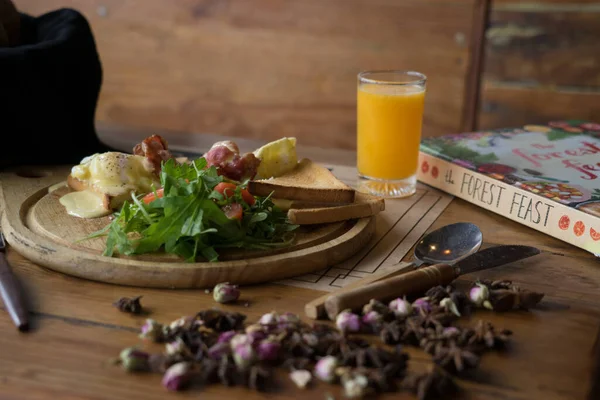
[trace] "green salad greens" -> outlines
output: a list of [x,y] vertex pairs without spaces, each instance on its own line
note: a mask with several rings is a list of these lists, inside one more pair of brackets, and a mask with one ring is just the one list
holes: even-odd
[[[294,238],[294,230],[299,226],[289,223],[286,213],[274,205],[270,198],[252,197],[245,189],[246,183],[235,184],[235,189],[221,193],[214,189],[225,179],[218,175],[215,166],[208,167],[205,158],[199,158],[188,164],[179,164],[170,159],[163,164],[160,176],[162,189],[146,196],[132,195],[132,202],[127,201],[108,226],[86,238],[107,236],[105,256],[113,256],[115,250],[120,254],[131,255],[155,252],[160,250],[180,256],[192,263],[200,256],[209,261],[218,261],[220,248],[265,249],[290,245]],[[240,204],[243,212],[232,219],[223,211],[235,206],[239,212]],[[245,196],[250,196],[250,205]]]

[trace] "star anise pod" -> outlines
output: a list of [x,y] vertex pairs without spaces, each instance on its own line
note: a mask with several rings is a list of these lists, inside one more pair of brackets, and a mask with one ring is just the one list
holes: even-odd
[[237,370],[233,361],[227,356],[224,356],[220,359],[217,371],[217,375],[220,382],[222,384],[225,386],[231,386],[235,384],[236,378]]
[[254,365],[249,368],[244,377],[245,382],[248,387],[254,390],[261,391],[265,391],[271,381],[272,374],[271,369],[264,366],[258,365]]
[[390,321],[395,318],[393,313],[388,306],[380,301],[375,299],[371,299],[370,302],[365,305],[362,310],[362,315],[366,314],[371,311],[375,311],[382,316],[383,321]]
[[384,344],[396,344],[401,343],[404,334],[405,328],[405,324],[399,321],[395,320],[390,322],[384,323],[380,332],[380,338]]
[[433,357],[433,361],[450,372],[460,372],[467,368],[472,368],[478,365],[479,361],[479,356],[467,349],[459,347],[454,340],[449,340],[446,346],[441,347],[437,353]]
[[425,297],[429,298],[430,303],[438,305],[441,300],[447,297],[450,297],[451,292],[454,292],[454,288],[451,285],[445,286],[438,285],[429,289],[425,294]]
[[444,307],[435,306],[428,312],[421,308],[418,309],[418,315],[410,318],[419,322],[424,329],[432,328],[437,329],[450,325],[450,323],[457,319],[457,316],[452,313],[447,311]]
[[441,368],[433,366],[429,371],[419,374],[412,374],[402,380],[402,388],[410,391],[415,394],[419,400],[425,400],[436,399],[451,394],[457,390],[457,387],[451,376]]
[[205,327],[212,329],[218,332],[223,332],[231,330],[237,330],[241,329],[246,318],[246,315],[236,312],[228,312],[213,308],[214,309],[203,310],[197,314],[197,318],[200,318],[203,322]]
[[423,320],[419,317],[410,317],[405,321],[404,326],[404,330],[402,334],[400,339],[400,343],[405,343],[417,346],[420,342],[421,339],[425,336],[426,332],[426,328],[423,327]]
[[126,297],[122,297],[112,304],[116,307],[116,308],[123,312],[134,314],[142,314],[142,307],[140,302],[141,296],[135,296],[137,297],[130,298]]
[[497,349],[505,347],[506,344],[512,334],[512,331],[504,329],[499,332],[497,332],[491,323],[479,320],[474,329],[469,332],[470,333],[466,344],[479,351],[487,349]]

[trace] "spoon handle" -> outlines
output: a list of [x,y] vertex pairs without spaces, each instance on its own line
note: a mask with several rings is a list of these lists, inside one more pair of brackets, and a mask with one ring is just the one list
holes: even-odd
[[[347,285],[335,291],[334,294],[337,295],[359,288],[390,277],[413,271],[419,266],[413,262],[409,263],[405,262],[401,262],[381,271],[376,272]],[[324,306],[325,302],[333,293],[328,293],[309,302],[305,306],[305,315],[312,319],[318,319],[326,316],[325,308]]]
[[454,267],[446,264],[437,264],[410,272],[398,275],[366,285],[354,288],[341,293],[337,292],[329,295],[324,304],[327,315],[333,321],[339,313],[347,309],[357,310],[372,299],[376,299],[381,301],[385,301],[411,294],[423,292],[434,286],[441,285],[446,285],[452,282],[457,276]]

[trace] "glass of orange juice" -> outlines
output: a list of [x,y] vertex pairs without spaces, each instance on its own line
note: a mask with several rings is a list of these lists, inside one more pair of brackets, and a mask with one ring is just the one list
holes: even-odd
[[358,74],[357,101],[357,166],[359,178],[357,187],[359,191],[383,197],[405,197],[414,194],[416,190],[416,177],[422,126],[426,85],[426,76],[418,72],[385,70],[383,71],[365,71]]

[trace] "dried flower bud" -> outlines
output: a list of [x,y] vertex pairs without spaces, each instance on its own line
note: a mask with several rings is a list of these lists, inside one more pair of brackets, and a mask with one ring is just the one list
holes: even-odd
[[376,311],[372,310],[362,316],[361,321],[362,325],[365,326],[369,327],[372,331],[375,331],[380,325],[383,321],[383,316],[379,313]]
[[[173,321],[167,326],[166,331],[168,333],[172,333],[190,329],[194,322],[194,317],[187,316],[183,316]],[[165,329],[162,330],[165,331]]]
[[186,387],[190,382],[192,375],[191,363],[186,362],[179,362],[169,367],[164,374],[162,380],[162,385],[169,390],[173,391],[177,391],[182,389]]
[[414,309],[415,308],[427,313],[431,312],[432,307],[428,297],[423,297],[414,301],[412,305]]
[[294,329],[300,324],[301,320],[299,316],[293,313],[289,312],[285,312],[279,316],[278,321],[277,328],[281,330],[287,330]]
[[276,360],[279,356],[279,352],[281,348],[280,342],[272,338],[267,339],[260,342],[257,348],[257,355],[260,360],[271,361]]
[[451,298],[447,297],[440,301],[440,306],[456,315],[456,316],[460,317],[461,315],[458,309],[456,304],[453,302]]
[[236,365],[239,370],[245,370],[252,365],[256,358],[256,354],[254,349],[252,345],[248,343],[238,345],[233,348],[233,358]]
[[236,347],[244,345],[251,345],[252,343],[251,337],[245,334],[241,334],[237,333],[239,334],[234,335],[229,342],[230,346],[233,351]]
[[235,301],[239,298],[241,292],[240,291],[238,285],[233,285],[228,282],[224,282],[216,285],[213,290],[213,297],[216,302],[221,303],[227,303]]
[[207,350],[207,354],[209,358],[217,360],[221,359],[221,357],[230,353],[231,352],[231,348],[228,342],[217,342]]
[[484,307],[489,309],[493,309],[493,308],[489,300],[489,290],[487,286],[478,282],[477,282],[475,286],[470,289],[469,293],[469,297],[471,301],[479,307]]
[[237,332],[233,330],[229,330],[231,331],[227,331],[220,333],[220,334],[217,340],[217,342],[222,343],[229,343],[232,338],[237,334]]
[[143,339],[149,339],[155,342],[161,342],[164,338],[163,325],[159,323],[152,319],[146,319],[144,325],[142,325],[141,330],[139,337]]
[[258,342],[266,338],[267,334],[265,331],[263,326],[259,324],[254,324],[248,326],[245,331],[248,338],[248,339],[251,343]]
[[393,300],[389,303],[389,309],[393,312],[396,317],[405,317],[411,314],[413,309],[412,305],[407,301],[405,297],[403,298],[397,298]]
[[348,375],[344,375],[342,378],[342,384],[344,389],[344,393],[346,397],[351,398],[361,398],[370,392],[368,384],[368,379],[363,375],[359,374],[354,376]]
[[451,326],[449,327],[447,327],[442,330],[442,336],[448,338],[458,336],[456,335],[460,334],[460,330],[457,327]]
[[142,311],[142,307],[140,302],[141,296],[130,298],[126,297],[122,297],[112,304],[118,309],[123,312],[135,314],[140,314]]
[[336,320],[336,325],[339,330],[343,332],[358,332],[361,327],[361,321],[358,315],[353,313],[349,310],[345,310],[337,315]]
[[180,355],[184,355],[189,353],[189,351],[186,345],[180,337],[176,337],[172,342],[166,343],[165,347],[165,351],[167,355],[171,356]]
[[276,326],[279,320],[279,318],[278,314],[274,311],[265,314],[260,318],[259,322],[261,325],[272,326]]
[[325,356],[318,361],[315,366],[314,373],[316,377],[323,381],[328,382],[333,382],[336,377],[335,371],[338,365],[337,359],[333,356]]
[[125,370],[130,371],[149,371],[149,359],[150,355],[143,351],[139,350],[135,347],[130,347],[121,351],[119,358],[122,366]]
[[319,342],[319,340],[317,336],[313,333],[306,333],[302,334],[302,339],[308,346],[313,347],[317,346]]
[[306,387],[311,380],[312,378],[310,371],[301,369],[302,370],[296,370],[291,372],[290,375],[290,379],[295,383],[298,388],[302,388],[302,389],[306,388]]

